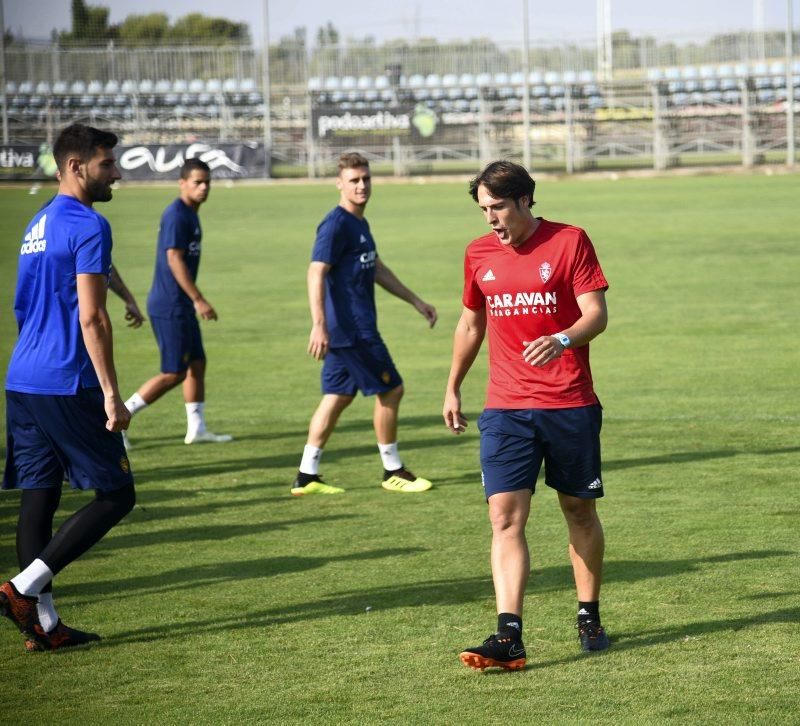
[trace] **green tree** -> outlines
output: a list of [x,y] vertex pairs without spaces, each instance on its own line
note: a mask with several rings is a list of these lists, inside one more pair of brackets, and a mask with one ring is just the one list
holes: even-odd
[[219,45],[227,43],[246,43],[250,41],[249,30],[246,23],[235,23],[223,18],[216,18],[204,16],[200,13],[191,13],[177,20],[169,30],[166,39],[175,42],[196,42],[201,41],[208,44]]
[[152,13],[145,15],[128,15],[118,28],[118,35],[120,42],[127,45],[136,45],[161,41],[169,34],[169,19],[165,13]]

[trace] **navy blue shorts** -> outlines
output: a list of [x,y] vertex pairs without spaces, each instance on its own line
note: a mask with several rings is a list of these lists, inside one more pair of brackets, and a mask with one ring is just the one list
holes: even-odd
[[73,488],[109,491],[133,484],[133,477],[120,433],[107,430],[103,395],[100,387],[81,389],[74,396],[41,395],[6,391],[7,450],[3,489],[32,489],[60,487],[66,475]]
[[483,485],[487,498],[497,493],[528,489],[535,491],[536,482],[543,460],[545,464],[545,484],[566,495],[587,499],[603,497],[603,488],[601,475],[600,432],[602,421],[602,407],[598,404],[580,407],[563,409],[486,409],[479,418],[478,425],[481,435],[480,453]]
[[402,384],[402,380],[392,360],[388,350],[381,338],[366,340],[352,347],[330,349],[324,360],[321,375],[321,393],[354,396],[360,389],[364,395],[370,395],[387,392]]
[[201,336],[199,321],[194,315],[185,315],[166,318],[150,316],[150,321],[159,347],[161,358],[161,373],[181,373],[186,371],[190,361],[206,359]]

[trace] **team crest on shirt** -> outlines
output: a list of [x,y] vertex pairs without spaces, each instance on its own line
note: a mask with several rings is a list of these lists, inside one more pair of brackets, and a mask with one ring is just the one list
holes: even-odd
[[126,456],[122,456],[120,459],[119,464],[122,471],[127,475],[130,471],[130,467],[129,462]]
[[551,276],[552,272],[551,265],[547,262],[543,262],[539,268],[539,273],[541,278],[543,282],[547,282]]
[[381,378],[384,383],[384,384],[388,385],[390,383],[391,379],[391,375],[390,371],[386,370],[381,374]]

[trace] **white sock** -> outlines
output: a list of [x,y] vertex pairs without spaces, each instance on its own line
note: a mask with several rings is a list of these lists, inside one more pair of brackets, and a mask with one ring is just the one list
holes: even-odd
[[323,448],[319,448],[309,445],[305,445],[299,469],[299,472],[310,475],[317,475],[319,472],[319,463],[323,452]]
[[40,593],[38,597],[39,601],[37,605],[37,609],[39,621],[45,632],[50,632],[57,625],[59,617],[53,603],[53,595],[51,591],[44,593]]
[[205,432],[206,428],[204,413],[204,402],[185,403],[187,418],[187,433],[200,433]]
[[136,391],[124,404],[132,416],[142,409],[148,406],[148,404]]
[[402,462],[399,456],[397,442],[389,444],[378,444],[380,454],[383,464],[385,470],[392,471],[402,468]]
[[53,578],[54,574],[41,559],[35,559],[31,564],[15,577],[11,581],[14,585],[20,594],[31,596],[38,595],[44,586]]

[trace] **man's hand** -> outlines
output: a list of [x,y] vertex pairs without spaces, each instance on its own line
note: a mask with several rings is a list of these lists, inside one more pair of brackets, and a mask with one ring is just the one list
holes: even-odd
[[522,354],[525,361],[530,364],[536,367],[541,367],[560,357],[565,349],[563,345],[555,338],[551,336],[542,336],[534,341],[523,341],[524,349]]
[[138,306],[135,301],[132,301],[125,304],[125,320],[128,321],[128,327],[135,328],[141,327],[145,319]]
[[326,325],[322,324],[315,324],[311,331],[307,350],[308,354],[317,360],[322,360],[326,355],[329,349],[329,337]]
[[418,300],[414,305],[415,309],[428,321],[430,328],[433,328],[438,318],[436,310],[434,306],[428,304],[421,300]]
[[218,318],[217,314],[213,307],[202,297],[194,301],[194,308],[198,315],[204,320],[217,320]]
[[124,430],[128,428],[131,417],[130,413],[119,396],[115,395],[111,395],[104,398],[104,407],[107,418],[106,427],[109,431],[116,432]]
[[447,392],[445,398],[443,409],[443,415],[445,424],[447,428],[457,435],[464,432],[468,425],[466,417],[461,413],[461,397],[459,392]]

